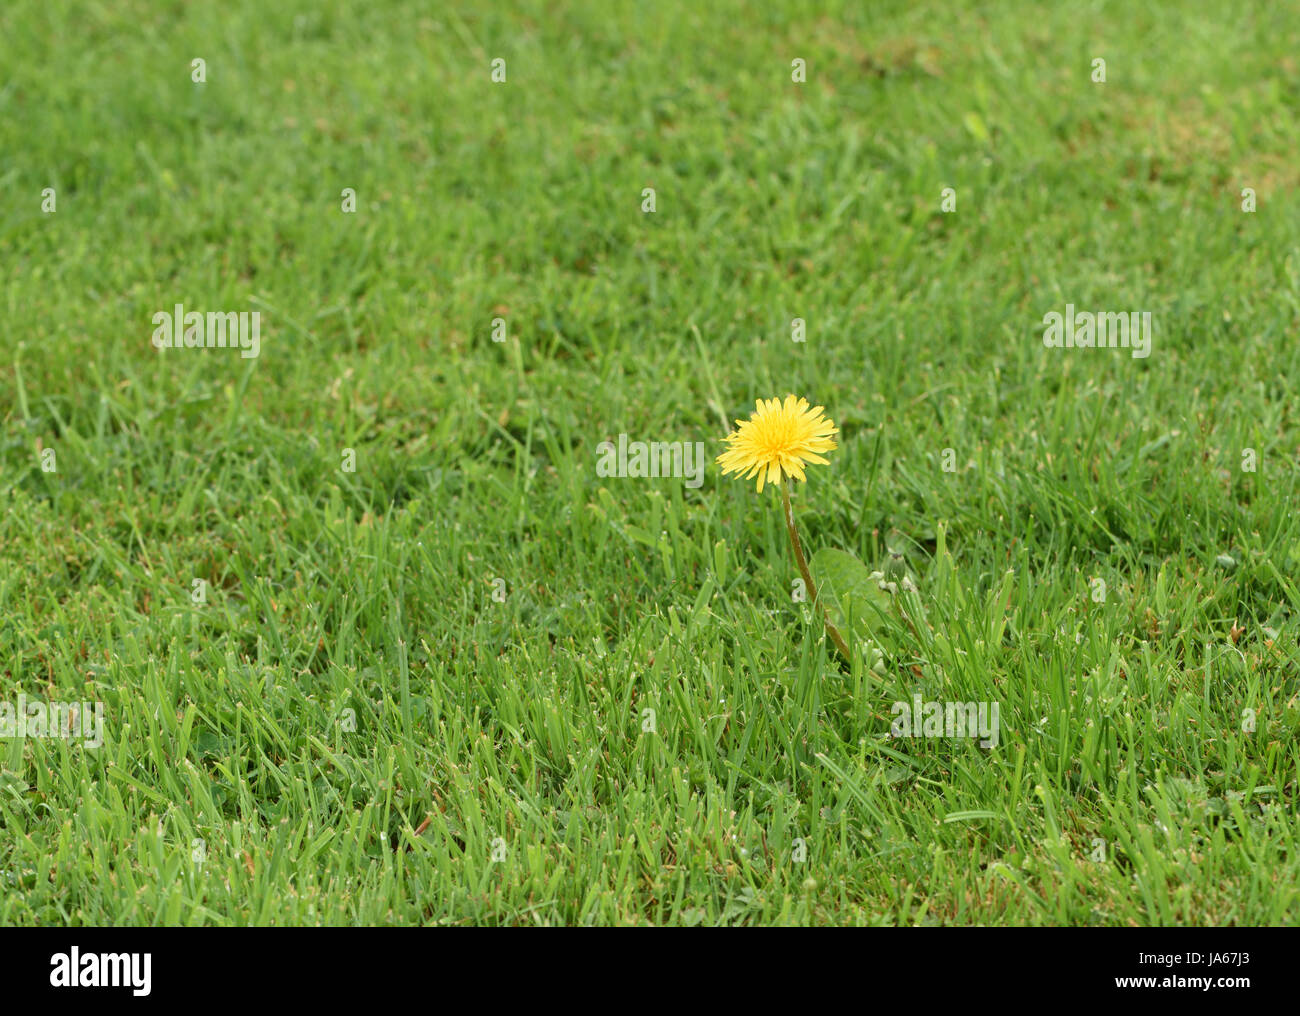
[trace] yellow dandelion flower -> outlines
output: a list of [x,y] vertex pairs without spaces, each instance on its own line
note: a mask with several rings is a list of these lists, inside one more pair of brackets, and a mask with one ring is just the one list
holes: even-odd
[[821,406],[810,409],[807,400],[787,394],[783,404],[779,399],[756,400],[756,411],[748,421],[736,421],[738,429],[727,435],[728,449],[715,460],[722,468],[723,474],[744,472],[746,480],[757,475],[757,490],[761,492],[765,483],[778,484],[784,476],[805,480],[804,465],[808,463],[827,464],[828,460],[817,453],[834,450],[838,446],[830,439],[837,431],[831,420],[823,416],[824,410]]

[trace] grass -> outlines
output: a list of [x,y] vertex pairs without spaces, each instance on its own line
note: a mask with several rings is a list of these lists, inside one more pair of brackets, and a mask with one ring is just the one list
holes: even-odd
[[[1295,924],[1300,913],[1300,519],[1295,510],[1300,251],[1296,239],[1300,21],[1284,5],[1114,2],[968,5],[921,3],[365,3],[16,0],[0,10],[0,300],[6,324],[0,352],[0,686],[6,699],[103,702],[104,747],[36,737],[0,741],[0,919],[2,924]],[[884,673],[840,664],[807,604],[796,603],[777,493],[708,472],[704,483],[597,476],[602,440],[703,441],[711,459],[733,419],[788,391],[828,407],[842,446],[798,488],[795,508],[809,552],[834,546],[915,580],[873,623]],[[174,306],[262,313],[262,355],[152,348],[152,314]],[[1044,349],[1042,315],[1065,307],[1153,313],[1153,352]],[[892,703],[924,699],[1000,703],[1000,743],[889,737]]]

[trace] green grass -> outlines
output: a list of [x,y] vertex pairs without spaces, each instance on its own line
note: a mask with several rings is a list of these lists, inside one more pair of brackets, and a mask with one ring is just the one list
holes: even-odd
[[[1132,3],[914,3],[339,3],[16,0],[0,9],[0,493],[0,678],[5,700],[102,701],[106,744],[97,751],[55,739],[0,740],[0,922],[7,924],[1277,924],[1300,919],[1300,517],[1295,513],[1300,296],[1297,184],[1300,19],[1283,4]],[[806,604],[791,603],[793,569],[774,494],[709,470],[704,484],[596,476],[602,440],[704,441],[711,457],[754,399],[789,392],[827,406],[842,444],[796,493],[803,541],[907,572],[918,586],[874,620],[884,674],[840,664]],[[151,315],[173,307],[262,312],[262,356],[151,347]],[[1153,354],[1043,348],[1042,317],[1065,307],[1153,313]],[[927,699],[1000,703],[1000,744],[889,737],[892,703]]]

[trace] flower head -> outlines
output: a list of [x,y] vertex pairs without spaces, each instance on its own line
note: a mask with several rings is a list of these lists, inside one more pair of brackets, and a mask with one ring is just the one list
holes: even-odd
[[831,420],[823,416],[823,407],[809,408],[807,400],[787,394],[783,405],[780,399],[756,400],[756,411],[748,421],[736,421],[738,429],[727,435],[728,449],[715,460],[723,467],[723,473],[745,473],[747,479],[757,475],[757,489],[760,493],[765,483],[780,483],[784,474],[805,481],[804,466],[806,462],[828,464],[819,453],[833,450],[837,447],[830,436],[838,432]]

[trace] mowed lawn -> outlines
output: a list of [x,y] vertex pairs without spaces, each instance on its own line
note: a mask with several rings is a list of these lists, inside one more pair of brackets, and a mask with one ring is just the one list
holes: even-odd
[[[0,702],[102,704],[103,744],[33,735],[0,739],[0,924],[42,924],[1283,924],[1300,920],[1300,516],[1296,514],[1300,291],[1300,16],[1286,4],[1173,2],[881,3],[233,2],[14,0],[0,10]],[[790,393],[826,407],[841,446],[796,489],[795,509],[808,551],[839,547],[905,584],[870,623],[883,665],[842,664],[798,588],[775,491],[718,472],[723,436],[762,399]],[[184,310],[260,313],[260,352],[153,347],[154,314]],[[1044,315],[1074,311],[1151,313],[1151,352],[1045,347]],[[599,445],[629,441],[704,443],[704,481],[598,475]],[[960,737],[893,738],[894,703],[997,703],[997,745]]]

